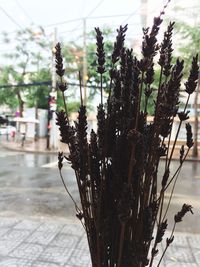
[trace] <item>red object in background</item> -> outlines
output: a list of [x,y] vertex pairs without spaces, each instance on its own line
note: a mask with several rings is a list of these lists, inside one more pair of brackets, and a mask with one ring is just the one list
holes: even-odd
[[14,140],[16,132],[15,131],[11,131],[11,136]]

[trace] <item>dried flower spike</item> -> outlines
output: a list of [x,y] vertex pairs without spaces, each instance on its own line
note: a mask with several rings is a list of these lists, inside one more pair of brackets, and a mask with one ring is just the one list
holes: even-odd
[[173,52],[172,45],[172,34],[175,22],[170,22],[168,26],[167,30],[164,34],[164,38],[162,44],[161,42],[160,54],[159,65],[163,67],[163,73],[167,78],[170,74],[172,65],[171,66],[172,52]]
[[166,242],[167,248],[174,240],[174,236],[173,236],[169,238],[167,238]]
[[180,164],[184,163],[183,162],[183,159],[185,151],[184,149],[184,145],[182,145],[180,151]]
[[180,120],[180,121],[184,121],[190,118],[189,117],[188,115],[190,111],[186,111],[188,112],[178,112],[178,116]]
[[118,34],[116,38],[116,42],[114,44],[114,48],[112,56],[112,63],[115,64],[119,59],[121,51],[124,45],[125,35],[126,30],[127,32],[127,23],[124,27],[122,26],[121,25],[119,29],[117,29]]
[[61,54],[61,50],[60,43],[57,43],[57,45],[55,47],[56,52],[55,53],[56,69],[56,72],[58,76],[63,77],[64,73],[65,73],[65,69],[63,67],[63,59]]
[[183,218],[187,212],[191,212],[193,215],[192,206],[187,204],[183,204],[181,211],[178,212],[174,217],[175,224],[176,223],[181,222]]
[[156,238],[156,243],[160,243],[162,240],[164,235],[167,228],[168,223],[167,225],[167,218],[164,222],[163,221],[159,227]]
[[96,28],[95,29],[96,33],[96,37],[97,43],[96,42],[97,47],[97,51],[96,55],[97,53],[98,63],[97,72],[101,74],[103,74],[105,71],[105,66],[104,68],[105,61],[105,57],[104,46],[102,33],[98,27]]
[[61,170],[63,166],[63,160],[64,156],[63,158],[63,152],[58,152],[58,169]]
[[187,143],[186,143],[189,149],[190,148],[193,146],[194,143],[193,140],[192,128],[190,124],[191,123],[186,123],[186,127],[187,137]]
[[198,53],[194,58],[193,56],[192,66],[190,72],[190,76],[189,74],[188,80],[185,84],[186,89],[185,90],[188,94],[192,94],[195,90],[197,85],[198,76],[199,74],[198,57]]

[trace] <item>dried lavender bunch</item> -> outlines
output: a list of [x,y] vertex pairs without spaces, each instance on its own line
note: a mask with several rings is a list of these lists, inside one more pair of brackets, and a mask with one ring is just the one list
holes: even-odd
[[96,33],[96,37],[97,43],[96,42],[97,48],[97,53],[96,53],[98,60],[98,64],[97,71],[100,75],[100,82],[101,98],[101,104],[103,104],[103,94],[102,75],[105,71],[105,66],[104,68],[105,61],[105,57],[104,46],[102,33],[98,27],[96,28],[95,29]]
[[[62,167],[66,160],[70,162],[75,173],[79,191],[81,208],[75,203],[72,196],[70,196],[75,205],[76,215],[83,225],[87,236],[93,267],[153,267],[154,258],[159,254],[159,245],[165,238],[165,233],[168,226],[167,217],[175,186],[183,164],[193,144],[192,130],[190,124],[186,122],[186,147],[182,146],[180,150],[180,164],[174,174],[171,168],[171,162],[179,133],[182,123],[189,118],[187,110],[188,99],[183,111],[179,111],[179,95],[183,74],[184,62],[178,58],[172,65],[172,34],[174,22],[170,23],[165,33],[161,46],[157,40],[157,35],[162,22],[163,11],[160,16],[155,18],[151,29],[144,29],[144,36],[142,46],[142,59],[133,58],[133,51],[125,48],[124,44],[127,25],[119,28],[112,56],[112,66],[110,70],[104,68],[106,58],[102,33],[99,28],[96,28],[98,72],[101,80],[101,98],[100,103],[97,107],[97,129],[88,134],[87,123],[87,108],[83,106],[82,95],[80,85],[80,108],[75,126],[71,126],[67,111],[67,104],[65,110],[57,113],[57,123],[60,129],[61,141],[69,145],[69,155],[59,154],[58,163],[60,174],[65,187],[66,187],[62,174]],[[153,122],[149,123],[147,119],[148,113],[148,99],[152,92],[152,86],[154,82],[154,71],[157,64],[155,57],[156,53],[160,53],[158,64],[160,68],[160,75],[156,98]],[[199,68],[198,63],[198,55],[193,57],[191,69],[185,87],[189,97],[195,90]],[[192,206],[184,204],[181,211],[174,215],[174,226],[170,237],[166,239],[166,248],[160,258],[159,265],[169,245],[173,242],[175,225],[180,222],[188,211],[192,212]],[[56,67],[60,82],[59,89],[63,92],[64,81],[63,83],[64,69],[60,45],[56,45]],[[110,71],[110,81],[107,105],[103,105],[103,93],[102,78],[105,71]],[[179,124],[172,149],[170,147],[172,129],[175,117],[179,118]],[[165,163],[162,175],[158,177],[159,164],[162,159]],[[170,197],[165,208],[164,203],[166,190],[170,193]],[[145,105],[141,104],[143,97]],[[173,189],[168,190],[171,184]]]
[[112,55],[112,63],[114,64],[119,60],[121,51],[123,49],[125,37],[125,34],[127,30],[128,25],[123,26],[125,27],[122,26],[121,25],[119,29],[117,29],[118,34],[116,38],[116,42],[114,43],[114,47]]
[[163,69],[163,73],[166,77],[167,78],[170,74],[171,69],[172,65],[171,66],[172,54],[173,51],[172,46],[172,35],[175,22],[170,22],[166,32],[165,31],[163,41],[161,44],[160,53],[160,57],[158,63]]

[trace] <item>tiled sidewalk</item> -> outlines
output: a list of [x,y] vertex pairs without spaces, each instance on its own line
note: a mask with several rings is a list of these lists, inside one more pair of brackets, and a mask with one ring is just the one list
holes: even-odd
[[36,267],[49,267],[60,266],[73,267],[71,266],[83,267],[90,266],[90,259],[84,232],[80,225],[69,220],[65,222],[55,221],[50,221],[32,220],[28,219],[20,220],[2,217],[0,219],[0,267],[27,267],[31,266]]
[[[54,267],[58,266],[63,267],[90,267],[90,259],[85,235],[81,225],[71,220],[65,220],[35,219],[17,219],[5,217],[0,217],[0,267]],[[200,235],[194,235],[179,233],[175,233],[175,238],[174,243],[168,251],[163,262],[159,267],[198,267],[200,263]]]

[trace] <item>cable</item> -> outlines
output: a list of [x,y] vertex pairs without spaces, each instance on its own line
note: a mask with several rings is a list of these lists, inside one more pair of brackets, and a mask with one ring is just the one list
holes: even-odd
[[[45,25],[41,26],[45,28],[52,27],[59,25],[66,24],[77,21],[85,19],[83,18],[85,17],[80,17],[82,18],[77,18],[65,21],[63,21],[55,23]],[[89,16],[91,17],[86,16],[85,18],[89,19],[91,20],[96,19],[107,18],[122,17],[128,16],[132,14],[115,14],[117,15],[112,15],[96,16]]]
[[[82,19],[87,19],[91,14],[95,12],[100,5],[105,1],[103,0],[101,0],[88,14],[87,16]],[[71,30],[73,31],[77,29],[78,27],[79,29],[79,27],[82,23],[82,22],[77,25],[79,26],[77,26],[73,29]]]
[[69,23],[78,21],[83,19],[82,16],[81,18],[77,18],[65,21],[63,21],[55,23],[50,24],[43,26],[44,28],[53,27],[58,26],[56,25],[68,24]]
[[0,8],[5,15],[16,25],[22,30],[23,29],[19,23],[11,16],[7,13],[5,9],[0,6]]
[[31,17],[26,11],[23,7],[18,0],[15,0],[15,1],[17,5],[22,11],[27,18],[33,23],[33,19]]
[[120,25],[122,25],[126,24],[127,21],[134,15],[139,11],[140,7],[139,7],[132,13],[124,20],[122,22]]
[[[68,31],[59,32],[59,35],[62,36],[67,34],[71,32],[72,32],[72,30],[68,30]],[[138,26],[142,24],[138,22],[139,23],[132,23],[128,24],[128,28],[130,28],[130,26]],[[117,27],[120,25],[118,24],[112,24],[107,27],[113,28],[111,27]],[[90,30],[94,30],[94,27],[93,26],[89,26],[88,29]],[[78,28],[75,30],[73,31],[79,31],[83,28],[81,27],[79,28]],[[117,31],[115,29],[111,29],[113,34],[114,33]]]
[[95,12],[100,5],[105,1],[103,0],[101,0],[89,13],[85,18],[88,18],[91,14]]

